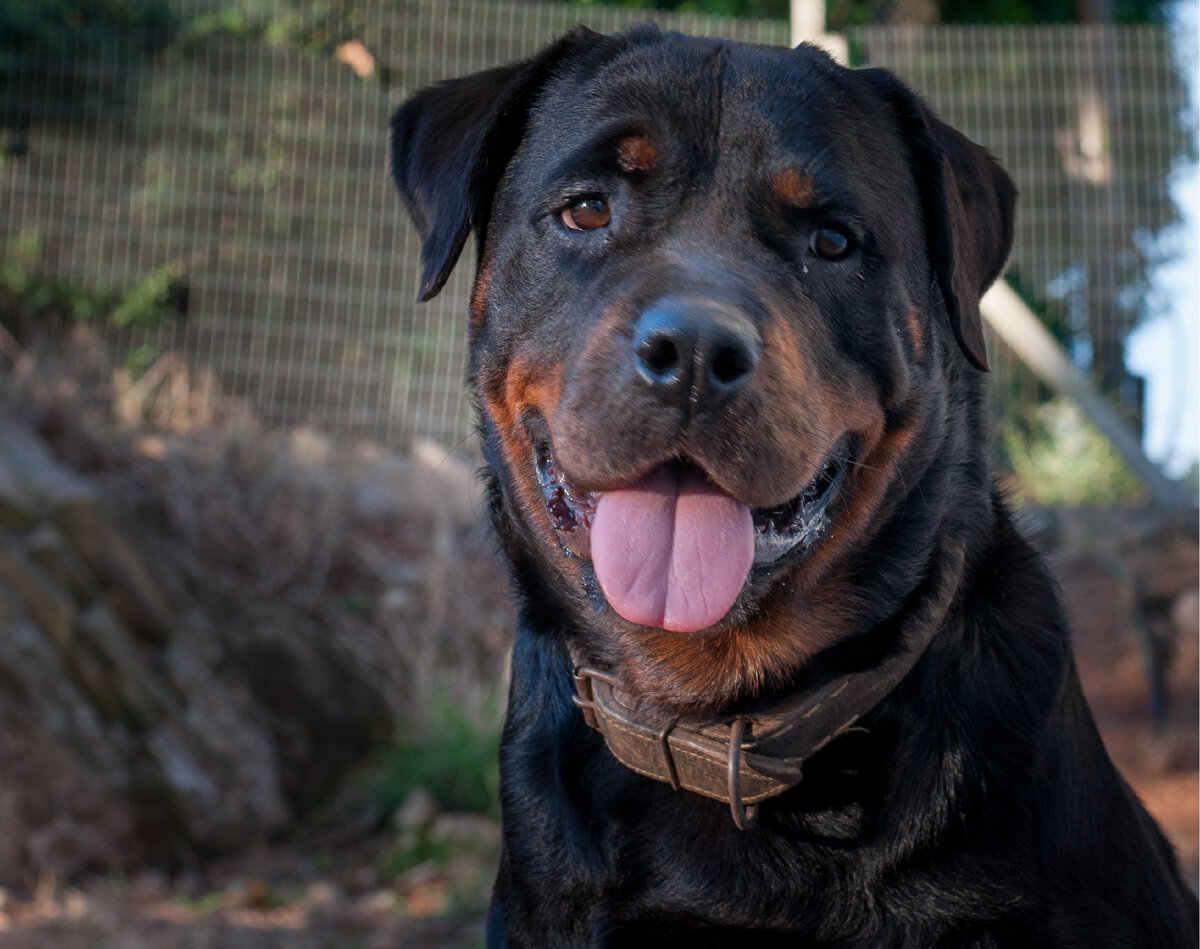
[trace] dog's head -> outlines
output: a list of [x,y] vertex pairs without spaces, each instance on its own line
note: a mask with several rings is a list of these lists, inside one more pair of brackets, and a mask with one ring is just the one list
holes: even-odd
[[934,118],[919,99],[884,70],[844,70],[816,48],[789,50],[640,30],[608,38],[580,28],[529,61],[438,85],[407,102],[393,119],[393,173],[423,238],[423,300],[439,292],[473,228],[481,246],[470,314],[472,369],[509,552],[528,586],[567,608],[570,634],[651,699],[684,711],[719,707],[785,684],[818,651],[876,627],[912,595],[939,540],[988,510],[980,378],[986,365],[978,298],[1002,268],[1011,243],[1015,190],[986,152]]

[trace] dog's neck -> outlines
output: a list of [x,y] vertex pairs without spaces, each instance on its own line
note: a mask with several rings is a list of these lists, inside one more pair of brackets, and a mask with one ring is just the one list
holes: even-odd
[[644,707],[612,674],[588,662],[574,647],[570,648],[576,703],[588,725],[601,733],[611,754],[627,767],[641,775],[729,804],[735,824],[745,830],[757,820],[757,805],[801,783],[803,763],[840,734],[850,730],[896,688],[918,662],[945,621],[962,577],[965,558],[962,546],[944,550],[931,571],[929,594],[905,616],[898,628],[894,647],[877,665],[851,672],[753,708],[699,723],[681,722],[653,707]]

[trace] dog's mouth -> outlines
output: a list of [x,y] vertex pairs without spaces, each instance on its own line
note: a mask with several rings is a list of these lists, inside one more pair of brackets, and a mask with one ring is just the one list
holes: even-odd
[[682,631],[709,628],[725,616],[752,571],[763,572],[803,556],[830,528],[853,453],[854,439],[845,436],[834,446],[803,490],[781,505],[754,509],[725,494],[690,460],[673,460],[657,467],[634,484],[605,491],[583,491],[574,486],[557,463],[547,430],[541,421],[531,428],[534,467],[546,509],[566,554],[591,562],[607,600],[622,616],[634,623]]

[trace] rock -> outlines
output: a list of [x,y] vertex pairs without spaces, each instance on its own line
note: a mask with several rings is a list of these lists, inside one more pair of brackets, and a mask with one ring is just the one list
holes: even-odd
[[447,813],[438,816],[429,829],[428,836],[431,841],[448,843],[469,850],[482,851],[499,848],[501,843],[501,829],[499,823],[482,815],[459,813]]
[[356,904],[358,910],[363,916],[375,921],[380,921],[394,912],[396,904],[396,895],[392,890],[384,888],[367,893],[357,899]]
[[76,626],[76,641],[75,658],[82,664],[90,662],[91,673],[81,672],[81,680],[92,682],[92,695],[106,694],[106,689],[115,695],[119,714],[142,727],[147,727],[164,718],[170,709],[180,705],[178,698],[150,671],[131,632],[106,603],[93,603],[80,614]]
[[[327,623],[284,603],[235,600],[174,563],[169,541],[158,538],[168,556],[152,560],[119,525],[119,516],[93,485],[58,463],[37,437],[0,413],[0,886],[30,888],[41,878],[66,883],[83,871],[131,872],[148,860],[237,849],[284,828],[294,813],[307,809],[390,731],[392,711],[384,700],[374,653],[332,635]],[[329,475],[331,446],[314,435],[293,440],[291,462],[315,465],[312,484]]]
[[70,595],[36,568],[15,544],[0,537],[0,584],[9,591],[31,619],[41,628],[64,654],[70,654],[77,609]]
[[0,625],[0,772],[0,886],[28,886],[49,872],[64,880],[86,868],[122,870],[147,855],[137,835],[138,817],[128,794],[127,749],[108,731],[88,700],[75,688],[59,653],[34,624],[17,622]]
[[40,512],[40,505],[38,500],[18,475],[15,465],[7,456],[6,452],[0,452],[0,526],[20,530],[26,529],[36,522]]
[[145,746],[154,759],[163,778],[181,807],[191,835],[194,839],[212,844],[214,835],[220,842],[219,823],[212,819],[212,812],[219,806],[222,795],[213,779],[195,758],[187,736],[181,733],[177,723],[169,723],[153,730],[145,737]]
[[393,816],[392,822],[395,829],[402,832],[408,832],[424,830],[437,818],[439,811],[438,804],[431,794],[423,788],[417,788],[409,794]]
[[62,534],[48,524],[42,524],[26,534],[24,546],[29,559],[58,584],[69,591],[77,604],[83,606],[98,596],[101,591],[100,584]]
[[168,779],[182,799],[186,799],[185,814],[192,838],[212,848],[227,849],[251,842],[283,827],[292,814],[281,788],[281,770],[278,751],[255,700],[235,680],[227,682],[195,657],[187,637],[200,631],[182,636],[163,653],[171,683],[183,698],[184,710],[150,747],[164,764],[172,766]]
[[30,432],[0,418],[4,439],[4,454],[11,470],[15,471],[29,494],[36,499],[40,513],[65,504],[99,504],[99,496],[91,484],[58,463],[40,441]]
[[371,683],[371,671],[362,669],[325,627],[299,616],[287,617],[259,606],[238,618],[239,635],[228,639],[231,661],[242,671],[248,689],[264,713],[262,721],[268,729],[278,756],[284,792],[301,810],[314,805],[346,769],[389,733],[391,720],[388,707]]
[[310,884],[307,890],[306,899],[311,906],[326,906],[336,903],[342,896],[340,890],[330,882],[322,880]]
[[1175,635],[1181,640],[1190,642],[1195,640],[1200,632],[1200,589],[1191,589],[1185,591],[1176,598],[1172,606],[1170,616]]
[[120,690],[111,676],[109,667],[95,651],[85,646],[73,651],[70,657],[70,665],[74,679],[99,713],[106,721],[113,722],[124,719],[126,710]]
[[96,504],[74,500],[55,507],[52,512],[54,522],[79,553],[90,569],[103,584],[115,608],[135,632],[152,642],[163,643],[169,639],[176,621],[176,616],[167,591],[153,576],[141,557],[104,511]]
[[[0,777],[0,827],[4,830],[0,835],[0,879],[10,886],[23,878],[26,863],[26,827],[21,814],[21,788],[8,784]],[[1,911],[6,900],[0,900]]]

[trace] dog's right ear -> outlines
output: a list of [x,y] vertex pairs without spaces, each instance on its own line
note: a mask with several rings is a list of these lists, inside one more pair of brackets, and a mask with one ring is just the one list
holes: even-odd
[[494,190],[524,133],[529,109],[553,68],[565,59],[603,38],[582,25],[527,61],[444,82],[421,91],[402,105],[391,120],[391,168],[393,177],[421,236],[423,271],[419,299],[426,302],[440,291],[457,261],[472,227],[479,229],[485,224]]

